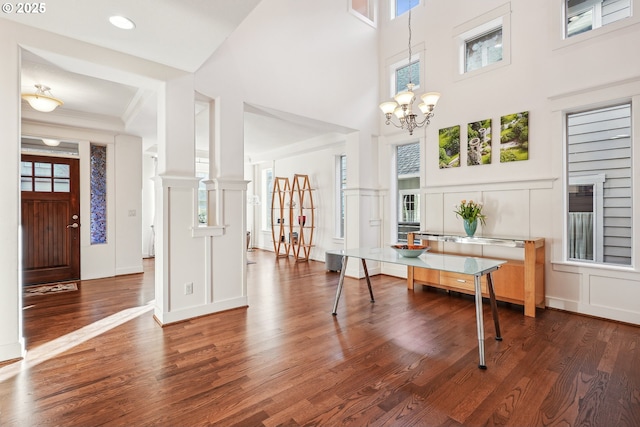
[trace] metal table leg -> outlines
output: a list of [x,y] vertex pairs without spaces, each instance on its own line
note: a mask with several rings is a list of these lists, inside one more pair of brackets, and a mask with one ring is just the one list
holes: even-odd
[[342,262],[342,266],[339,279],[338,286],[336,291],[336,295],[332,314],[337,316],[337,309],[339,300],[341,293],[343,287],[345,274],[348,260],[348,256],[343,256]]
[[375,302],[369,275],[365,259],[363,258],[360,260],[362,261],[362,265],[364,270],[367,283],[370,295],[370,300],[371,302]]
[[502,339],[500,329],[499,320],[496,301],[491,272],[487,274],[487,281],[488,289],[490,297],[490,301],[495,328],[496,340],[501,341]]
[[479,369],[486,369],[485,359],[484,342],[484,334],[483,311],[482,299],[481,284],[481,276],[477,274],[474,278],[475,293],[476,313],[477,332],[478,336],[479,350]]

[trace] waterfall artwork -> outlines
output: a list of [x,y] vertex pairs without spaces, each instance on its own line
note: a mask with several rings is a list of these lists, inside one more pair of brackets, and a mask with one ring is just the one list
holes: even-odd
[[486,119],[486,120],[470,123],[467,126],[467,166],[486,164],[490,164],[492,147],[491,140],[491,119]]

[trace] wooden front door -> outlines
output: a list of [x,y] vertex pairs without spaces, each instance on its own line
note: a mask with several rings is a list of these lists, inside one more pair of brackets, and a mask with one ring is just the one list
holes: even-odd
[[80,277],[79,159],[75,159],[28,155],[22,155],[21,170],[21,201],[23,282],[25,285],[76,280]]

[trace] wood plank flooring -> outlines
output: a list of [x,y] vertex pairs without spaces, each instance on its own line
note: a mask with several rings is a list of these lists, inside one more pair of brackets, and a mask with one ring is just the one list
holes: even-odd
[[24,325],[29,354],[25,361],[0,365],[0,426],[259,426],[342,425],[437,426],[640,426],[640,327],[550,310],[539,311],[536,318],[524,317],[521,306],[499,304],[503,342],[494,341],[489,307],[485,303],[485,317],[487,370],[479,370],[473,299],[417,286],[414,292],[407,291],[404,280],[380,275],[372,279],[376,302],[370,304],[365,280],[347,279],[336,317],[331,315],[338,274],[324,271],[324,263],[276,259],[271,252],[254,251],[247,256],[257,264],[248,265],[249,306],[161,328],[154,322],[149,301],[153,300],[153,260],[145,261],[146,274],[79,282],[80,291],[25,298]]

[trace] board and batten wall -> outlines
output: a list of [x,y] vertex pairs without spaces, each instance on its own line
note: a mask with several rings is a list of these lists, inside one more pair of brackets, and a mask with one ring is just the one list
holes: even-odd
[[[393,188],[394,173],[389,154],[396,145],[419,141],[422,153],[420,177],[422,197],[421,228],[435,232],[464,233],[462,223],[454,214],[454,206],[464,199],[484,202],[487,224],[478,228],[480,235],[502,237],[543,237],[546,242],[546,306],[640,325],[640,215],[633,216],[629,227],[606,239],[609,246],[631,244],[630,265],[577,262],[568,258],[567,225],[567,188],[569,181],[567,166],[567,115],[631,102],[631,140],[627,141],[633,146],[633,129],[640,128],[640,55],[629,55],[628,46],[636,45],[640,34],[640,17],[636,15],[569,38],[563,39],[564,0],[538,2],[489,0],[481,2],[460,1],[422,3],[413,10],[413,43],[422,61],[419,94],[438,90],[442,95],[430,125],[424,130],[415,130],[413,137],[385,124],[380,116],[379,163],[381,192],[385,192],[383,229],[385,245],[393,243],[392,209],[396,209]],[[459,35],[500,16],[504,24],[503,43],[505,54],[503,63],[477,72],[460,74]],[[380,92],[383,98],[390,97],[389,65],[406,55],[406,16],[393,20],[382,14],[380,24]],[[525,111],[529,113],[529,160],[500,163],[499,130],[501,116]],[[493,135],[491,164],[467,166],[467,124],[491,118]],[[438,130],[460,125],[461,167],[439,169]],[[470,245],[449,250],[497,258],[521,259],[521,252],[504,248],[482,248]],[[632,180],[630,210],[637,212],[640,208],[640,185],[634,185]],[[632,177],[640,172],[640,153],[631,149]],[[607,197],[608,212],[621,208],[612,205],[613,197]],[[630,0],[634,11],[640,10],[640,1]],[[383,271],[400,275],[390,267]]]

